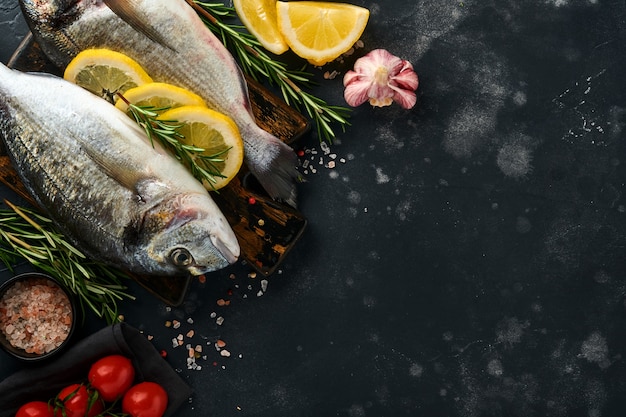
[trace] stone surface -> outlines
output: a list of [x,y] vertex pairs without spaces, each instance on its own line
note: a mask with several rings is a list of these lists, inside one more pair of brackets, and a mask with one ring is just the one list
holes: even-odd
[[[300,209],[309,219],[309,227],[278,273],[262,280],[241,264],[208,276],[206,283],[193,283],[184,306],[170,309],[137,288],[138,302],[124,304],[125,320],[144,331],[194,389],[194,398],[176,415],[309,416],[525,416],[620,416],[626,408],[626,197],[626,86],[624,82],[626,5],[610,0],[357,1],[372,11],[363,39],[364,46],[342,62],[317,71],[321,84],[312,91],[333,104],[343,105],[341,77],[357,57],[374,48],[383,48],[412,62],[421,79],[415,109],[358,107],[353,113],[350,127],[325,151],[313,133],[300,141],[306,181],[300,187]],[[0,5],[1,58],[4,63],[26,30],[13,0]],[[19,365],[2,356],[0,372],[7,375]],[[200,356],[190,362],[186,345],[203,347]],[[327,70],[341,73],[333,79],[322,78]],[[181,335],[182,347],[173,347],[172,340]],[[179,329],[164,326],[173,320],[180,322]],[[94,321],[87,328],[96,328],[104,324]]]

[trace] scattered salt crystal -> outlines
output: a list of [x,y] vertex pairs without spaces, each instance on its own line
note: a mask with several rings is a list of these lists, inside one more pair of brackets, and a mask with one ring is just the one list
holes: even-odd
[[194,330],[189,330],[186,335],[188,338],[192,338],[193,337],[195,333]]
[[179,321],[175,320],[173,320],[172,324],[174,329],[178,329],[180,327],[181,323]]
[[220,355],[223,357],[230,357],[230,355],[231,355],[229,351],[224,349],[220,351]]
[[191,317],[187,319],[187,323],[192,324],[194,323],[194,321]]
[[175,348],[179,346],[178,341],[176,338],[173,338],[172,341],[172,347]]
[[218,315],[214,312],[213,312],[210,314],[210,318],[214,318]]
[[216,322],[217,325],[222,325],[224,321],[224,319],[221,315],[220,317],[217,317]]
[[328,162],[327,167],[331,169],[335,168],[335,162],[333,161],[329,161],[329,164]]
[[262,281],[261,279],[261,288],[263,292],[266,292],[267,290],[268,284],[268,280],[263,279]]
[[260,297],[264,294],[263,291],[259,290],[257,293],[257,297]]

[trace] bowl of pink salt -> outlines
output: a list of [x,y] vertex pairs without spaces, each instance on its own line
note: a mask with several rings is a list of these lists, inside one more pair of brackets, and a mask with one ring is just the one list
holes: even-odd
[[36,361],[48,358],[60,352],[69,342],[76,326],[77,318],[77,311],[71,294],[55,279],[45,274],[32,272],[18,275],[8,280],[0,286],[0,345],[10,354],[20,359],[28,361]]

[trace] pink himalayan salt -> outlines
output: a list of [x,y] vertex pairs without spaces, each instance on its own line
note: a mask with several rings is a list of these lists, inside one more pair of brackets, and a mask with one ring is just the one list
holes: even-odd
[[8,289],[0,300],[0,330],[12,346],[28,353],[41,354],[47,353],[55,349],[65,341],[69,334],[72,322],[72,313],[70,301],[67,295],[59,286],[44,278],[36,278],[17,282]]

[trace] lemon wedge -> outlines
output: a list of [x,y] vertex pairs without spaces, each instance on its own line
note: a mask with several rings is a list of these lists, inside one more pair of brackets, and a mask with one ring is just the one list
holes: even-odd
[[107,49],[89,49],[81,52],[71,61],[65,70],[64,75],[65,79],[76,84],[113,103],[117,100],[117,93],[124,93],[131,88],[152,82],[151,78],[136,61],[126,55]]
[[227,116],[203,106],[182,106],[164,112],[159,116],[160,120],[171,120],[181,125],[178,131],[183,137],[178,140],[182,143],[204,149],[203,155],[208,157],[213,155],[212,161],[208,162],[197,158],[195,162],[207,171],[220,174],[214,176],[215,181],[211,183],[205,180],[202,185],[209,191],[221,189],[236,176],[243,163],[244,149],[242,140],[236,124]]
[[369,18],[369,9],[349,4],[311,1],[295,1],[285,2],[279,1],[276,3],[278,27],[289,47],[299,56],[308,60],[312,65],[320,66],[334,60],[346,52],[358,41],[366,26]]
[[129,103],[139,106],[151,106],[158,112],[163,112],[158,109],[170,109],[186,105],[201,106],[206,106],[205,101],[198,95],[186,89],[166,83],[154,82],[129,89],[122,95],[128,102],[122,100],[118,100],[115,106],[122,111],[127,112]]
[[254,35],[264,48],[273,53],[279,55],[288,50],[289,48],[278,28],[277,22],[276,5],[276,0],[233,0],[233,5],[238,16],[244,25],[252,35]]

